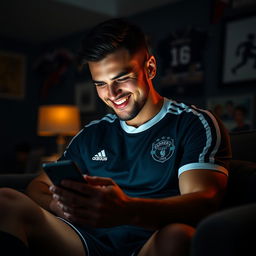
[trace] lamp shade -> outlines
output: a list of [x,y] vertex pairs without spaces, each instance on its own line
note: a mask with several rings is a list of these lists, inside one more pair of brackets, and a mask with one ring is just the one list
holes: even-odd
[[76,106],[68,105],[43,105],[45,106],[40,106],[39,110],[38,121],[38,135],[42,136],[63,135],[68,136],[72,136],[76,134],[80,129],[80,115],[79,110]]

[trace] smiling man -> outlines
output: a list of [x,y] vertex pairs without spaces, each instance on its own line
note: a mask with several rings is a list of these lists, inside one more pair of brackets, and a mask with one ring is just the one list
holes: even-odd
[[113,19],[100,24],[90,31],[83,42],[80,54],[82,64],[88,64],[92,79],[100,99],[113,110],[115,114],[109,114],[88,124],[74,137],[60,160],[70,159],[75,162],[84,173],[87,184],[75,182],[70,180],[63,181],[61,187],[54,186],[44,173],[31,182],[27,191],[29,197],[10,189],[2,189],[0,193],[0,222],[1,236],[21,247],[22,242],[36,255],[136,256],[182,256],[188,255],[190,242],[198,221],[216,210],[220,203],[227,184],[228,164],[231,155],[228,135],[223,126],[210,112],[162,97],[154,88],[153,83],[157,67],[155,57],[149,52],[145,37],[140,28],[120,19]]
[[157,94],[152,85],[152,80],[156,72],[156,62],[154,57],[143,51],[135,54],[131,56],[128,50],[124,48],[119,48],[115,53],[111,53],[103,59],[97,62],[91,61],[88,62],[90,71],[99,96],[108,106],[112,108],[120,119],[126,121],[127,125],[138,126],[152,118],[155,114],[159,112],[163,102],[163,98]]

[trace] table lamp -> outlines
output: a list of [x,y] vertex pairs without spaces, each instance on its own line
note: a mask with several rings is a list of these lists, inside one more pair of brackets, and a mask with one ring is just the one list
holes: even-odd
[[70,105],[43,105],[39,107],[38,120],[38,136],[57,136],[56,142],[57,144],[57,153],[59,156],[63,153],[66,143],[65,136],[72,136],[76,134],[80,129],[80,115],[79,110],[76,106]]

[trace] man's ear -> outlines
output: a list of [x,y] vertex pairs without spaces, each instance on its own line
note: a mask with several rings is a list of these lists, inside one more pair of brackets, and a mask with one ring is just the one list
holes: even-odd
[[148,77],[148,78],[152,80],[155,77],[156,73],[156,60],[154,56],[152,54],[147,61],[146,64],[146,69]]

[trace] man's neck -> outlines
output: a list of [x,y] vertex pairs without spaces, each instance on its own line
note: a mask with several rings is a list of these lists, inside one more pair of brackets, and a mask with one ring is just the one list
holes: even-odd
[[131,126],[138,127],[143,124],[150,120],[156,115],[158,114],[162,107],[163,106],[164,98],[161,96],[155,91],[154,92],[154,93],[149,94],[147,101],[144,106],[139,113],[134,119],[127,121],[126,122],[127,125]]

